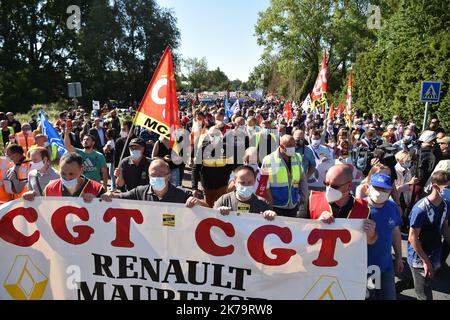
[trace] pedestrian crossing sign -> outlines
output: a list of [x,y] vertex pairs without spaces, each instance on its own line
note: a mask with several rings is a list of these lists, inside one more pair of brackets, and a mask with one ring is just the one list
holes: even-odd
[[424,81],[422,83],[421,96],[420,101],[423,102],[439,102],[440,98],[440,94],[442,82]]

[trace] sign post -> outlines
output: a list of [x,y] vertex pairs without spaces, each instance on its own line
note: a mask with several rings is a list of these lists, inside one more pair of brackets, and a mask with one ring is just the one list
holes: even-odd
[[429,110],[429,103],[431,102],[438,103],[440,100],[440,93],[442,84],[441,82],[431,81],[424,81],[422,82],[420,102],[425,102],[425,111],[423,125],[423,130],[424,132],[427,126]]
[[73,98],[73,100],[75,108],[77,107],[77,101],[78,103],[77,97],[81,97],[82,96],[82,92],[81,83],[79,82],[75,82],[71,83],[68,83],[68,93],[70,98]]

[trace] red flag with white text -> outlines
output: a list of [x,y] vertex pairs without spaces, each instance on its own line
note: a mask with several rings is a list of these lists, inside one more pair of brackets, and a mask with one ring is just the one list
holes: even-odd
[[311,99],[314,101],[321,99],[324,97],[327,91],[327,60],[326,51],[325,49],[322,64],[320,71],[311,94]]
[[178,111],[178,103],[176,93],[176,86],[171,49],[168,47],[164,53],[160,62],[146,91],[134,120],[134,124],[142,126],[167,138],[170,140],[171,148],[175,142],[175,136],[176,130],[180,128],[180,123]]
[[348,84],[347,96],[346,103],[346,113],[347,115],[350,119],[352,122],[352,73],[350,72]]

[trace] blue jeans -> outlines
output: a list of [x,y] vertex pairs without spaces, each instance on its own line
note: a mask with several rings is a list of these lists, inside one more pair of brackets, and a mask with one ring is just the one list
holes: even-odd
[[181,183],[180,172],[179,168],[176,168],[171,170],[171,181],[170,179],[171,184],[175,186],[176,187],[181,186]]
[[397,298],[395,284],[395,273],[394,268],[390,268],[390,269],[385,271],[381,273],[380,284],[381,288],[379,289],[374,289],[373,291],[373,295],[376,300],[396,300]]

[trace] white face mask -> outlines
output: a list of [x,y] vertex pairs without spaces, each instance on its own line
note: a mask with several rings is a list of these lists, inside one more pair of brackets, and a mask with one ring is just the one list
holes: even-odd
[[333,203],[342,199],[343,195],[341,191],[335,189],[330,187],[326,187],[326,198],[328,203]]
[[31,163],[30,167],[30,171],[33,170],[38,170],[42,169],[45,165],[43,161],[42,161],[35,163]]
[[128,133],[124,131],[122,131],[121,130],[120,135],[122,138],[126,138],[128,135]]
[[73,191],[76,187],[78,183],[78,179],[69,180],[65,180],[65,179],[61,177],[61,181],[65,188],[66,188],[71,191]]
[[320,146],[321,141],[319,140],[312,140],[311,143],[313,147],[317,147],[316,148]]
[[390,197],[390,193],[382,192],[380,192],[375,189],[371,188],[369,194],[370,199],[375,203],[380,205],[385,203],[389,198]]
[[288,157],[290,157],[294,155],[295,151],[295,147],[290,147],[292,148],[286,148],[286,152],[285,152]]
[[360,135],[356,135],[353,137],[357,140],[361,139],[360,138]]

